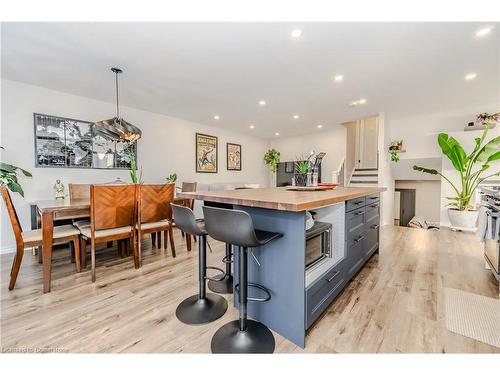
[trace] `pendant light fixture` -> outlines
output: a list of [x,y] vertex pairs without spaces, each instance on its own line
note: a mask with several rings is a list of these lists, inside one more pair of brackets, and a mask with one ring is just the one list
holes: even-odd
[[95,122],[95,129],[98,134],[106,138],[118,141],[129,142],[134,142],[141,138],[142,134],[141,130],[135,126],[129,123],[120,117],[119,108],[118,74],[124,72],[120,69],[114,67],[110,70],[115,73],[116,95],[116,116],[110,119]]

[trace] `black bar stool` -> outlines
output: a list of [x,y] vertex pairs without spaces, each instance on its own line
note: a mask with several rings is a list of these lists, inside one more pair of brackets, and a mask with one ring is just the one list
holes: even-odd
[[216,279],[209,280],[208,284],[208,288],[212,291],[216,293],[225,294],[229,294],[233,293],[233,279],[231,265],[233,263],[233,259],[232,244],[226,243],[225,255],[222,261],[225,265],[225,273],[215,276]]
[[222,270],[215,267],[207,267],[206,262],[206,255],[207,233],[203,222],[197,222],[193,212],[190,208],[183,206],[171,204],[176,225],[181,230],[187,234],[199,237],[198,245],[199,249],[199,294],[189,297],[180,303],[176,310],[176,316],[182,322],[188,324],[202,324],[214,321],[223,316],[228,307],[227,301],[221,296],[211,293],[206,294],[206,279],[211,279],[206,276],[206,269],[216,269],[222,272]]
[[[282,234],[258,230],[254,229],[253,222],[249,214],[243,211],[203,206],[206,229],[209,235],[215,239],[238,247],[238,283],[235,287],[239,303],[239,320],[232,321],[219,328],[212,338],[211,349],[213,353],[274,353],[275,342],[272,332],[263,324],[254,320],[247,320],[247,301],[264,302],[271,300],[271,293],[261,285],[248,282],[248,248],[263,246],[273,240],[282,237]],[[263,298],[248,297],[248,286],[255,287],[264,292],[267,296]]]

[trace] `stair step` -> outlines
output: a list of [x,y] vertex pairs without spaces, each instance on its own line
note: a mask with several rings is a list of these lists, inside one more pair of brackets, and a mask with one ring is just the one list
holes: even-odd
[[377,185],[378,184],[378,180],[351,180],[350,183],[355,184],[373,184]]
[[378,174],[368,173],[364,174],[360,174],[356,173],[351,176],[353,177],[378,177]]

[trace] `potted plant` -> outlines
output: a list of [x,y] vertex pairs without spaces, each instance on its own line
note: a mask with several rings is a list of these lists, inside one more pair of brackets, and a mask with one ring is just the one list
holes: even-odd
[[175,183],[177,180],[177,174],[175,173],[170,174],[168,177],[165,178],[167,182],[167,183],[171,184],[169,183]]
[[276,173],[277,169],[277,166],[280,161],[280,152],[274,149],[270,149],[265,153],[264,158],[265,164],[270,168],[273,173]]
[[307,175],[309,171],[309,162],[306,160],[302,160],[305,158],[301,158],[301,160],[299,160],[295,161],[295,176],[294,174],[295,182],[296,186],[307,186]]
[[391,161],[396,162],[397,162],[401,159],[400,158],[396,150],[394,149],[392,150],[390,150],[391,160]]
[[[0,161],[0,185],[6,185],[11,192],[16,192],[24,197],[24,192],[18,180],[18,173],[21,172],[24,176],[28,177],[32,177],[31,173],[21,168],[14,165],[8,164]],[[1,149],[5,149],[4,148],[0,146]]]
[[446,198],[452,201],[449,205],[448,214],[452,227],[456,228],[474,230],[478,216],[478,211],[470,203],[473,197],[475,191],[479,184],[488,179],[495,176],[499,176],[500,172],[490,174],[486,174],[491,162],[500,159],[500,151],[497,150],[500,143],[500,137],[496,137],[486,142],[485,140],[488,130],[487,126],[480,137],[475,138],[475,144],[474,148],[470,154],[466,154],[462,146],[457,140],[445,133],[438,134],[438,143],[443,153],[451,162],[454,168],[458,173],[460,177],[460,184],[455,184],[449,179],[441,173],[436,170],[414,165],[413,169],[417,171],[434,175],[439,175],[449,183],[455,192],[455,196]]

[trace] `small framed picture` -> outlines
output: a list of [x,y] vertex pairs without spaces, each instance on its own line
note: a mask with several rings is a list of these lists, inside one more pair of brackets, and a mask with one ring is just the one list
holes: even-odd
[[218,140],[216,136],[206,135],[207,134],[196,133],[196,173],[217,173],[218,155]]
[[241,152],[242,148],[240,144],[228,143],[227,144],[227,170],[240,171],[241,171]]

